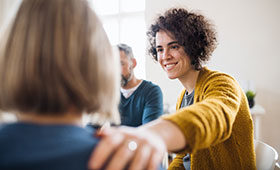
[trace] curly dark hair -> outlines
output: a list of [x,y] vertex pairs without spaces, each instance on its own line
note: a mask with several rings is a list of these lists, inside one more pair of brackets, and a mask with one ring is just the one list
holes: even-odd
[[181,8],[174,8],[167,11],[156,19],[155,23],[151,25],[147,33],[148,38],[150,45],[148,51],[152,56],[155,61],[157,61],[157,55],[155,37],[156,37],[156,33],[160,31],[160,30],[170,32],[175,38],[178,41],[179,45],[183,46],[186,53],[190,58],[192,64],[196,70],[200,70],[202,67],[202,63],[203,63],[209,60],[210,56],[216,47],[217,43],[216,32],[212,23],[208,20],[202,15],[197,13],[191,12],[185,9]]

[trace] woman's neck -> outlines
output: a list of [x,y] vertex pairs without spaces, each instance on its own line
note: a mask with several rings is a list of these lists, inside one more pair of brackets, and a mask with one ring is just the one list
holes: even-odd
[[196,82],[198,78],[200,71],[194,70],[190,70],[192,71],[188,72],[188,74],[183,76],[184,77],[179,78],[179,80],[184,87],[187,91],[190,94],[195,88]]
[[52,114],[48,114],[44,115],[37,113],[19,113],[18,116],[19,121],[23,122],[27,122],[41,124],[66,124],[73,125],[82,126],[82,113],[72,112],[71,111],[63,114],[56,114],[58,115]]

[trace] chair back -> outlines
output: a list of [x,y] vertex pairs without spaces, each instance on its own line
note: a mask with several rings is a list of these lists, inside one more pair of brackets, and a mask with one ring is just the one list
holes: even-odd
[[278,154],[276,150],[274,148],[267,144],[258,140],[254,140],[255,151],[256,155],[256,164],[257,170],[274,170],[276,163],[278,159]]

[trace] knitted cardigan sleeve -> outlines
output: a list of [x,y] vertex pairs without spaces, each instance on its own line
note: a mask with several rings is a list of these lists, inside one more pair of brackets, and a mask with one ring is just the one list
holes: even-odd
[[[205,69],[201,71],[197,81],[195,89],[194,104],[188,107],[177,110],[174,114],[167,115],[162,117],[163,119],[168,120],[172,122],[180,128],[186,138],[187,144],[185,148],[181,153],[195,153],[198,149],[207,148],[212,145],[225,141],[226,139],[230,137],[232,130],[232,126],[236,115],[240,105],[241,99],[242,91],[235,79],[226,74],[212,71]],[[180,96],[177,106],[181,103],[182,97]]]

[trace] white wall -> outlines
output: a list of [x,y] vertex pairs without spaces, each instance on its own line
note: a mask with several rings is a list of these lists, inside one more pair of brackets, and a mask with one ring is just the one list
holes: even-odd
[[[1,42],[2,44],[1,39],[2,34],[5,34],[5,32],[3,32],[3,30],[8,24],[11,18],[14,16],[19,4],[20,4],[21,0],[0,0],[0,44]],[[16,117],[15,116],[11,114],[5,113],[0,112],[0,122],[4,120],[7,121],[15,121]]]
[[[213,21],[217,28],[219,44],[210,61],[207,65],[209,68],[226,72],[234,76],[245,89],[246,82],[252,82],[257,93],[256,99],[256,103],[264,107],[267,113],[261,118],[261,126],[260,139],[275,147],[280,155],[280,71],[279,67],[280,61],[280,0],[236,0],[232,1],[214,0],[209,1],[197,0],[146,0],[146,18],[148,27],[156,16],[171,7],[185,7],[192,10],[199,11]],[[159,66],[152,61],[150,56],[147,56],[146,63],[146,68],[147,78],[160,85],[164,94],[164,102],[170,105],[174,105],[182,87],[178,81],[169,80]]]
[[16,9],[17,9],[19,4],[20,4],[21,0],[0,0],[0,30],[2,29],[5,24],[9,21],[11,17],[15,15]]

